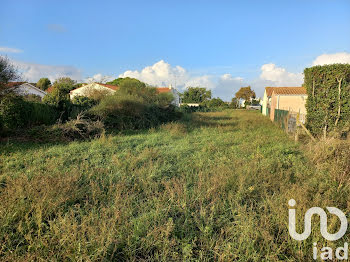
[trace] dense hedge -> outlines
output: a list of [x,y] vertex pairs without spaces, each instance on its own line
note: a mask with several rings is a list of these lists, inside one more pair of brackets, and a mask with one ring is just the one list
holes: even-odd
[[325,136],[330,132],[340,132],[349,131],[350,127],[350,64],[334,64],[332,65],[316,66],[304,69],[304,85],[307,91],[308,97],[306,105],[307,113],[307,128],[315,135],[319,135],[323,134]]
[[44,104],[37,102],[32,102],[24,100],[21,96],[9,96],[3,98],[0,103],[0,116],[3,129],[10,129],[22,128],[28,126],[38,125],[45,124],[47,125],[55,123],[59,116],[58,111],[54,107]]
[[54,124],[59,120],[63,122],[73,118],[76,118],[78,114],[83,111],[87,111],[90,107],[85,105],[77,104],[73,104],[68,101],[63,109],[53,105],[47,104],[41,102],[29,101],[20,96],[12,95],[11,96],[3,97],[0,103],[0,132],[22,128],[30,126],[43,125],[50,125]]

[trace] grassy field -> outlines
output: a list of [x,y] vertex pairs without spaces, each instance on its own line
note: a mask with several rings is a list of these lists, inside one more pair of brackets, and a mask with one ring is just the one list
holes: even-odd
[[[177,123],[166,124],[158,128],[131,134],[107,136],[92,141],[55,144],[4,142],[0,145],[0,260],[105,261],[262,261],[308,261],[311,257],[312,242],[325,243],[316,229],[307,241],[299,242],[292,240],[288,233],[288,199],[296,199],[301,220],[306,209],[315,205],[322,207],[333,204],[344,211],[348,210],[349,183],[346,175],[333,175],[346,168],[347,162],[341,157],[335,166],[326,162],[338,147],[324,149],[319,145],[312,147],[294,143],[284,132],[259,113],[238,110],[212,113],[196,113]],[[336,220],[332,220],[332,228],[337,226]]]

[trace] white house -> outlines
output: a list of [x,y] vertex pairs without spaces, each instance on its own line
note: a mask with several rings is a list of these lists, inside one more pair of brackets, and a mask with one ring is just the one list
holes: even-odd
[[176,88],[174,88],[170,85],[169,87],[161,87],[157,88],[158,93],[171,93],[173,95],[174,99],[172,103],[176,106],[179,107],[181,103],[181,99],[180,94]]
[[113,94],[118,88],[117,86],[105,84],[97,83],[89,83],[91,84],[87,84],[75,89],[70,91],[70,99],[72,99],[76,96],[89,96],[95,91],[99,91]]
[[24,95],[22,96],[29,95],[34,95],[39,96],[41,99],[48,93],[40,89],[29,83],[16,82],[12,82],[8,84],[13,87],[15,88],[15,92],[19,95]]

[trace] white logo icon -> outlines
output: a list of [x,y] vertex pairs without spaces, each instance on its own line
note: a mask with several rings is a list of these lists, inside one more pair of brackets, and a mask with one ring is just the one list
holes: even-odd
[[[340,228],[338,232],[333,234],[328,233],[327,226],[327,214],[322,208],[318,207],[313,207],[308,209],[305,215],[304,220],[304,232],[300,234],[296,232],[296,212],[294,208],[289,208],[289,233],[292,238],[296,240],[301,241],[306,239],[310,236],[312,227],[311,226],[312,215],[319,215],[320,219],[320,230],[322,235],[326,240],[331,241],[335,241],[343,237],[347,230],[348,224],[347,219],[345,215],[342,211],[335,207],[326,207],[329,213],[336,215],[340,220],[341,224]],[[294,199],[290,199],[288,203],[290,207],[294,207],[296,205],[296,201]]]

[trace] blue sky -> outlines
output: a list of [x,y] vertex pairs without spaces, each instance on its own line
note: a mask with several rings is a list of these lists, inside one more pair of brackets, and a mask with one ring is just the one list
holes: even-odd
[[0,54],[5,54],[24,71],[25,78],[35,82],[39,76],[48,76],[52,79],[61,75],[67,75],[80,80],[95,76],[95,80],[111,78],[120,76],[133,76],[157,85],[176,84],[179,89],[189,85],[206,85],[222,98],[228,100],[240,85],[250,84],[261,94],[264,85],[296,85],[301,83],[303,69],[314,64],[315,59],[324,54],[324,61],[337,62],[350,62],[350,0],[287,0],[203,1],[197,0],[157,1],[153,0],[143,1],[77,1],[31,1],[2,0],[0,12]]

